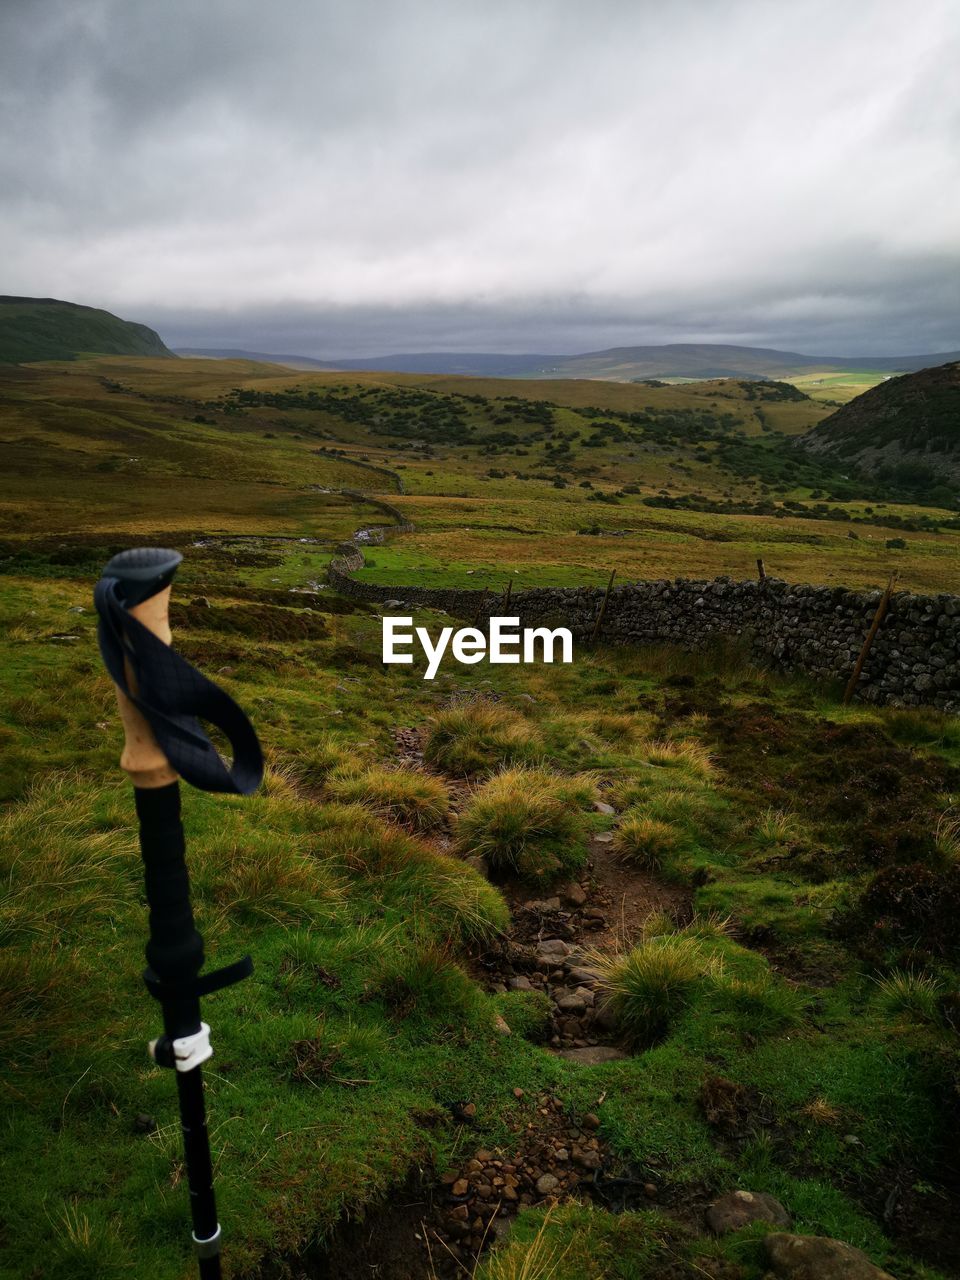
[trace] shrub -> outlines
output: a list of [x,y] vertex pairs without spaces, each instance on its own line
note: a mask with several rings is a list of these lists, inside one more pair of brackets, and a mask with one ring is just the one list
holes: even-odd
[[647,870],[659,870],[677,847],[677,835],[669,824],[654,818],[628,814],[622,820],[614,832],[613,848],[617,856]]
[[459,819],[457,830],[457,845],[462,853],[486,858],[492,870],[546,879],[579,867],[585,859],[586,820],[581,808],[592,801],[596,791],[592,783],[560,776],[543,769],[515,768],[502,771],[481,787]]
[[857,937],[862,949],[875,963],[883,964],[891,960],[909,963],[914,959],[929,956],[948,960],[960,956],[960,938],[955,923],[960,913],[960,863],[952,862],[939,871],[919,863],[885,868],[874,875],[859,898],[839,921],[841,933]]
[[697,989],[714,965],[696,939],[675,934],[653,937],[623,956],[593,958],[599,977],[599,984],[613,1005],[620,1026],[630,1040],[640,1044],[652,1043],[665,1034],[674,1018],[689,1004]]
[[449,810],[449,795],[441,779],[419,770],[376,766],[357,774],[337,774],[327,781],[327,793],[339,802],[361,804],[383,818],[397,822],[416,832],[433,830],[445,823]]
[[479,700],[448,708],[435,717],[423,752],[428,762],[453,774],[464,776],[488,772],[502,765],[533,760],[543,747],[534,728],[522,717],[510,709],[491,702]]

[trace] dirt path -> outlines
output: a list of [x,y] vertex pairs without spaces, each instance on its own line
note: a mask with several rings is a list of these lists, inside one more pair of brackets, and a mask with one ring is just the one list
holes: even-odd
[[[358,1231],[353,1229],[349,1247],[338,1254],[341,1275],[423,1276],[445,1280],[473,1275],[478,1257],[505,1232],[518,1210],[573,1195],[587,1196],[615,1211],[657,1198],[658,1186],[639,1178],[614,1157],[599,1134],[599,1116],[575,1113],[561,1098],[549,1092],[532,1099],[515,1089],[518,1112],[514,1141],[503,1149],[476,1148],[466,1139],[462,1161],[438,1182],[425,1178],[416,1191],[383,1208],[383,1236],[396,1249],[398,1232],[415,1254],[404,1264],[369,1261],[380,1227],[363,1232],[364,1247],[357,1253]],[[576,879],[544,894],[517,879],[496,882],[510,906],[511,922],[506,934],[470,960],[471,973],[489,992],[540,991],[550,999],[551,1012],[543,1047],[567,1060],[587,1066],[629,1056],[604,1005],[590,961],[592,953],[614,953],[636,944],[651,912],[666,912],[682,924],[691,914],[691,893],[621,863],[613,852],[611,833],[600,833],[591,840],[587,863]],[[437,772],[424,762],[422,729],[395,729],[396,759],[403,766]],[[474,785],[444,775],[454,814],[468,804]],[[476,1118],[470,1101],[455,1107],[452,1118],[464,1126],[466,1137]],[[456,853],[449,831],[430,841],[441,852]],[[365,1258],[362,1270],[342,1270],[348,1255]],[[614,810],[601,803],[600,810],[612,816]],[[312,1276],[334,1273],[311,1271]]]

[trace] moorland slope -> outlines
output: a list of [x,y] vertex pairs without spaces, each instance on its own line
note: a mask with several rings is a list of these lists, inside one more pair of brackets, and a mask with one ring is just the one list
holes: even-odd
[[933,484],[938,476],[960,481],[960,360],[886,381],[844,406],[804,436],[800,444],[808,454],[840,461],[880,476],[921,476],[925,474]]
[[86,354],[135,355],[172,358],[173,353],[169,351],[155,331],[144,325],[124,320],[104,310],[55,299],[5,296],[0,296],[0,363],[14,364],[54,360],[71,360]]

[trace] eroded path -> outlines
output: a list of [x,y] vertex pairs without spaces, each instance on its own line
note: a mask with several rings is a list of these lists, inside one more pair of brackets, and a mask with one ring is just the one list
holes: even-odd
[[[603,1002],[592,961],[598,955],[627,950],[640,939],[645,922],[652,913],[668,913],[680,926],[690,920],[691,892],[624,864],[613,852],[611,832],[593,836],[585,866],[578,878],[544,893],[518,879],[495,880],[482,860],[471,863],[495,882],[510,906],[511,924],[503,936],[472,958],[472,975],[492,994],[520,991],[540,992],[550,1000],[550,1015],[543,1048],[568,1061],[588,1066],[630,1056],[618,1037],[615,1021]],[[424,1217],[418,1237],[437,1277],[472,1275],[478,1256],[508,1228],[520,1208],[551,1203],[570,1195],[587,1196],[616,1211],[658,1197],[658,1186],[631,1173],[597,1134],[601,1122],[595,1113],[577,1114],[554,1092],[537,1096],[535,1118],[517,1126],[515,1142],[504,1149],[467,1148],[464,1158],[426,1196]],[[422,730],[403,727],[394,731],[398,761],[407,767],[431,770],[424,760]],[[445,776],[455,813],[468,801],[472,788],[466,781]],[[453,851],[449,834],[435,840],[444,853]],[[470,1125],[469,1103],[453,1118]],[[614,809],[600,800],[598,811],[613,817]]]

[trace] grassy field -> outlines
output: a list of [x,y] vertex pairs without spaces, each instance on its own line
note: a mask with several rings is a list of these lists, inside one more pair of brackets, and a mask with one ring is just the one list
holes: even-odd
[[790,383],[807,394],[814,400],[829,403],[846,403],[870,388],[888,379],[892,375],[872,370],[860,370],[852,369],[848,370],[798,374],[790,377]]
[[[876,583],[894,563],[909,585],[957,589],[952,518],[899,495],[871,499],[847,478],[799,470],[746,393],[726,403],[715,389],[588,388],[617,401],[502,401],[500,388],[399,378],[322,378],[230,363],[109,360],[12,372],[1,379],[3,545],[0,549],[0,738],[3,748],[0,1010],[4,1152],[0,1276],[5,1280],[183,1280],[194,1272],[172,1081],[145,1056],[157,1015],[139,980],[146,926],[129,788],[116,766],[120,740],[112,692],[97,655],[90,589],[107,554],[129,541],[171,542],[185,553],[172,612],[178,647],[250,710],[270,760],[266,788],[251,800],[185,795],[197,911],[212,965],[252,953],[255,977],[204,1002],[217,1053],[205,1078],[230,1277],[413,1275],[508,1280],[541,1272],[568,1280],[759,1280],[766,1272],[763,1223],[715,1238],[703,1228],[706,1204],[735,1187],[777,1196],[800,1231],[848,1240],[902,1280],[943,1280],[957,1273],[958,991],[960,728],[939,713],[841,708],[835,693],[752,669],[736,652],[582,651],[570,667],[444,666],[432,684],[415,668],[381,666],[379,617],[322,586],[324,563],[352,530],[390,522],[383,510],[334,489],[379,491],[417,526],[369,548],[365,574],[386,582],[489,584],[599,581],[612,566],[625,576],[753,571],[752,558],[797,579]],[[537,938],[569,936],[609,1022],[599,1042],[621,1052],[596,1066],[569,1059],[557,998],[569,989],[533,959]],[[714,503],[805,502],[809,514],[755,514],[644,505],[667,487]],[[493,1158],[517,1168],[518,1206],[473,1192]],[[514,1225],[506,1245],[472,1260],[496,1205]],[[537,1191],[527,1166],[574,1195]],[[823,415],[804,401],[780,401],[779,410]],[[578,1159],[560,1159],[561,1141],[586,1144]]]
[[797,454],[790,437],[820,421],[825,409],[774,384],[706,383],[674,388],[569,381],[536,383],[395,375],[310,375],[237,361],[104,359],[65,366],[36,366],[11,372],[0,381],[0,433],[7,465],[0,480],[0,533],[18,543],[26,534],[162,532],[257,533],[315,538],[327,545],[386,518],[334,490],[394,493],[398,482],[368,464],[384,466],[403,484],[397,503],[417,530],[389,548],[367,572],[381,581],[383,569],[446,585],[504,575],[505,564],[526,582],[543,566],[556,582],[596,582],[615,567],[621,580],[649,576],[753,576],[758,555],[769,573],[796,580],[875,586],[896,569],[904,587],[960,590],[959,545],[954,513],[922,506],[922,495],[882,492]]

